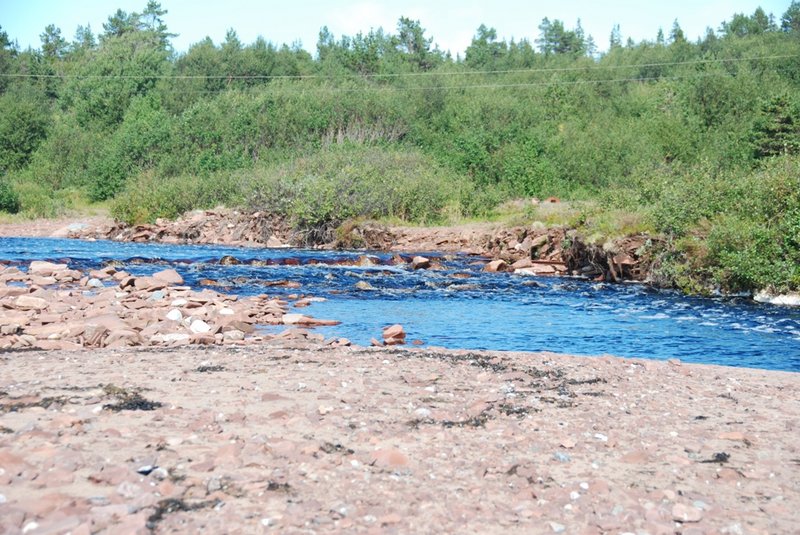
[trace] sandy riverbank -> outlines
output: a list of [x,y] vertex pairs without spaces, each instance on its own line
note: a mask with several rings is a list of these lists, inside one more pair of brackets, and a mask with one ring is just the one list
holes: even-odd
[[800,523],[799,375],[790,373],[614,358],[587,358],[540,354],[492,353],[397,349],[325,348],[304,342],[274,342],[258,347],[101,350],[89,352],[9,352],[0,354],[0,524],[2,533],[163,533],[358,532],[381,533],[792,533]]

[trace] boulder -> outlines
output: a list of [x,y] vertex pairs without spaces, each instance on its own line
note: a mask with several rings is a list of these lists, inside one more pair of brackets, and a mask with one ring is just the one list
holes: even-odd
[[233,329],[223,333],[223,340],[227,342],[240,341],[244,340],[246,334],[242,331]]
[[157,280],[163,282],[171,286],[177,285],[181,285],[185,282],[182,276],[173,269],[167,269],[155,273],[151,276]]
[[300,314],[284,314],[282,318],[283,324],[288,325],[320,326],[330,326],[339,325],[341,322],[333,320],[318,319]]
[[68,269],[67,264],[59,264],[43,261],[32,261],[28,270],[28,275],[37,275],[47,277],[52,275],[57,272]]
[[36,310],[38,311],[46,309],[49,305],[47,300],[41,298],[28,295],[20,295],[14,302],[15,307],[20,310]]
[[91,347],[100,347],[102,344],[104,339],[109,332],[108,328],[102,325],[94,324],[87,324],[83,333],[84,345]]
[[173,308],[167,313],[166,318],[171,321],[175,321],[177,322],[182,321],[183,317],[183,316],[182,312],[178,309],[177,308]]
[[385,345],[401,345],[405,343],[406,334],[401,324],[396,324],[383,329],[383,339]]
[[105,347],[126,347],[138,345],[142,343],[142,339],[140,335],[133,330],[119,329],[120,330],[115,330],[109,333],[105,341]]
[[514,274],[519,275],[531,276],[550,275],[555,275],[558,271],[553,265],[549,264],[533,264],[531,267],[518,269],[514,269]]
[[167,283],[153,277],[139,277],[134,279],[134,287],[138,290],[151,291],[155,291],[163,289],[169,285]]
[[431,267],[431,262],[428,258],[421,256],[416,256],[412,258],[411,265],[412,269],[416,270],[417,269],[427,269]]
[[486,264],[483,269],[484,271],[492,273],[507,271],[509,268],[508,264],[503,260],[495,260]]

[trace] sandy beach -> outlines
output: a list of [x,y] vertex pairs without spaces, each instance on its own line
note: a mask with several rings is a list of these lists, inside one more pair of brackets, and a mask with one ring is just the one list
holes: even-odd
[[0,524],[4,533],[338,533],[792,533],[799,522],[800,476],[798,375],[790,373],[628,359],[572,357],[550,354],[482,353],[436,350],[328,348],[306,342],[271,342],[257,347],[103,350],[88,352],[4,352],[0,357]]

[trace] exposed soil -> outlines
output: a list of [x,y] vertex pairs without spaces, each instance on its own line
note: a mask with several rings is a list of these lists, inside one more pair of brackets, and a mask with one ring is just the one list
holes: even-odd
[[532,354],[396,349],[330,348],[304,343],[239,348],[4,353],[0,362],[0,531],[7,533],[352,533],[792,533],[800,523],[800,412],[798,374],[639,360]]

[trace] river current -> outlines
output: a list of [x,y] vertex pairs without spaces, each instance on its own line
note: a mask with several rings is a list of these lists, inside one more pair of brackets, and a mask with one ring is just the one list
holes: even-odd
[[[390,254],[292,249],[265,249],[199,245],[146,244],[40,238],[0,238],[0,263],[25,267],[32,259],[68,262],[75,269],[97,268],[113,261],[134,275],[145,275],[172,266],[195,288],[214,280],[214,290],[239,295],[265,294],[282,297],[295,293],[324,299],[298,311],[320,318],[342,320],[339,326],[316,330],[324,335],[344,337],[366,346],[372,337],[379,338],[383,327],[396,323],[403,324],[410,340],[418,339],[429,345],[453,348],[560,352],[581,355],[612,355],[661,359],[674,358],[692,362],[784,370],[800,371],[800,309],[758,304],[747,298],[694,298],[670,291],[655,290],[639,284],[608,284],[570,278],[553,278],[484,273],[480,260],[470,256],[429,254],[441,264],[441,269],[419,270],[393,265]],[[224,257],[231,257],[239,264],[220,263]],[[286,280],[301,283],[299,288],[284,285]]]

